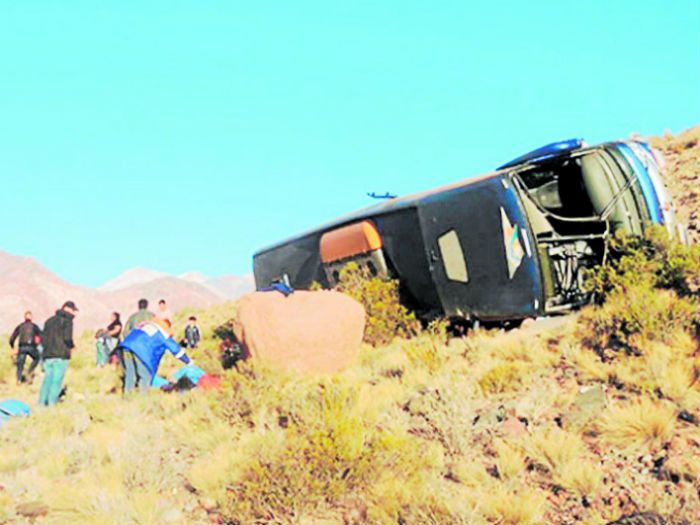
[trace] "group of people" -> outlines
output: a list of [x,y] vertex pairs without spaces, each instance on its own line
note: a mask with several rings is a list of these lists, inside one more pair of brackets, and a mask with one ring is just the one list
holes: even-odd
[[[160,300],[156,313],[151,312],[146,298],[138,301],[138,310],[128,318],[126,324],[122,325],[120,313],[113,312],[110,324],[96,333],[97,366],[102,367],[112,362],[123,367],[123,389],[125,393],[138,389],[143,393],[151,387],[163,355],[168,351],[185,364],[191,364],[192,360],[187,354],[187,350],[197,348],[201,340],[201,334],[195,317],[191,316],[184,331],[184,336],[179,343],[174,339],[172,315],[165,300]],[[16,327],[10,338],[10,345],[16,357],[16,379],[19,384],[31,379],[39,364],[43,366],[44,374],[38,404],[48,406],[56,404],[61,394],[72,351],[75,347],[73,336],[73,321],[79,310],[73,301],[66,301],[56,313],[45,322],[43,330],[35,323],[31,311],[25,313],[23,322]],[[29,357],[32,361],[25,377],[24,370]]]

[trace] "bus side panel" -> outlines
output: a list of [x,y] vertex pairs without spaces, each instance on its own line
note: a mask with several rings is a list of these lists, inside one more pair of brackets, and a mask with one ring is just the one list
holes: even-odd
[[[426,242],[429,246],[433,277],[447,316],[470,317],[492,321],[527,318],[542,314],[544,303],[542,279],[534,243],[523,207],[513,186],[506,177],[498,177],[434,197],[424,202],[420,209],[422,225]],[[456,231],[466,263],[468,278],[467,282],[458,282],[448,276],[444,250],[440,240],[453,235]]]
[[277,279],[288,278],[291,286],[296,289],[307,289],[314,281],[325,284],[326,280],[320,258],[320,242],[321,232],[299,239],[295,240],[267,251],[256,254],[254,258],[254,273],[256,286],[258,290],[268,286]]
[[383,215],[372,218],[377,227],[384,245],[384,253],[393,276],[399,279],[402,295],[402,301],[409,307],[428,317],[435,315],[442,315],[441,302],[433,281],[424,240],[421,230],[421,225],[416,208],[408,208],[397,212]]
[[[383,245],[382,249],[390,270],[391,276],[399,280],[402,300],[409,308],[417,310],[420,314],[433,315],[442,314],[440,301],[432,277],[426,255],[426,249],[421,231],[417,212],[415,208],[408,208],[382,215],[362,217],[365,220],[371,220],[379,232]],[[268,286],[275,280],[287,277],[292,287],[298,289],[307,289],[314,281],[329,286],[320,256],[320,240],[325,230],[307,236],[258,254],[254,258],[254,271],[257,290]]]

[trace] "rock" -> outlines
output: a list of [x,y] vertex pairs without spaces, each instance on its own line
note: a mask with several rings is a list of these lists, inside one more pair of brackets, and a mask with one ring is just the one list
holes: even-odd
[[335,291],[320,291],[314,292],[298,291],[287,297],[278,292],[258,292],[247,295],[240,302],[234,325],[234,332],[243,345],[249,357],[288,369],[309,372],[334,373],[356,362],[363,338],[365,323],[365,314],[363,306],[352,298]]
[[41,501],[35,501],[19,504],[15,509],[17,514],[27,518],[34,519],[45,516],[49,513],[49,507]]
[[571,412],[565,415],[564,419],[566,426],[580,427],[604,410],[607,404],[607,400],[605,390],[602,384],[589,388],[581,392],[574,401]]
[[510,417],[505,420],[501,426],[501,429],[506,436],[513,438],[519,438],[525,436],[528,432],[527,426],[518,419],[514,417]]

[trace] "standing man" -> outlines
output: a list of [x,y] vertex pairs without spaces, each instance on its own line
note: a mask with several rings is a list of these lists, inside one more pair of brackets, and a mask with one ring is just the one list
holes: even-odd
[[23,373],[25,363],[28,356],[32,358],[32,363],[29,368],[28,375],[31,379],[33,373],[40,361],[40,356],[38,346],[41,342],[41,331],[37,325],[32,321],[32,313],[28,310],[24,315],[24,321],[15,328],[10,338],[10,346],[13,350],[15,343],[18,339],[18,348],[16,353],[16,357],[17,375],[16,373],[17,385],[25,381]]
[[129,317],[123,330],[123,337],[128,336],[131,331],[138,325],[143,322],[151,320],[154,316],[154,314],[148,310],[149,303],[147,299],[140,299],[138,302],[138,311],[133,314]]
[[43,340],[44,352],[43,356],[45,373],[39,396],[39,405],[50,406],[56,404],[63,388],[63,383],[71,355],[71,351],[75,346],[73,340],[73,321],[78,309],[73,301],[67,301],[55,315],[47,320],[44,326],[44,333]]
[[172,328],[173,324],[172,314],[167,305],[165,299],[160,299],[158,306],[158,310],[155,317],[166,323],[169,328]]

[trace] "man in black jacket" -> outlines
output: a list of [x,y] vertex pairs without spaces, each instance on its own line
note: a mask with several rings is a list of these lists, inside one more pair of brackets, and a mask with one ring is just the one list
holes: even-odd
[[43,357],[45,374],[39,397],[39,404],[47,406],[53,405],[57,402],[63,387],[63,383],[71,355],[71,351],[75,346],[73,340],[73,320],[78,310],[73,301],[67,301],[55,315],[47,320],[44,326],[43,343],[44,348]]
[[41,331],[37,325],[32,322],[32,313],[28,310],[24,316],[24,321],[17,326],[10,337],[10,347],[14,349],[15,342],[18,341],[18,348],[16,352],[16,357],[17,375],[16,373],[17,384],[23,383],[24,379],[23,373],[26,360],[28,356],[32,358],[32,363],[28,371],[28,375],[30,378],[40,361],[38,346],[41,340]]

